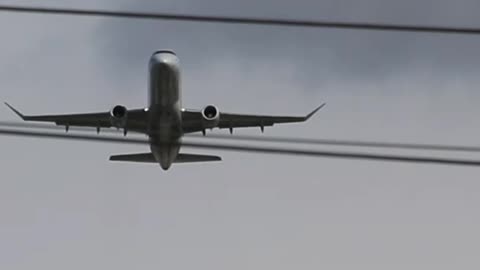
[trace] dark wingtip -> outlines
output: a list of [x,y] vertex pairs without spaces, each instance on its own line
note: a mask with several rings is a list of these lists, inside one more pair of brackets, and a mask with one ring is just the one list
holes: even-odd
[[5,105],[17,115],[24,120],[25,120],[25,116],[12,106],[9,103],[5,102],[4,103]]
[[305,116],[305,120],[307,120],[313,116],[315,114],[327,104],[325,103],[324,103],[315,109],[310,113]]

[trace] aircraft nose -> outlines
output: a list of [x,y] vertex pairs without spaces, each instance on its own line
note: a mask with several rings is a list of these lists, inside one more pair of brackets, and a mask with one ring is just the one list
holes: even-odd
[[177,67],[179,63],[177,56],[173,53],[169,51],[156,51],[151,57],[150,64],[156,66],[162,66]]

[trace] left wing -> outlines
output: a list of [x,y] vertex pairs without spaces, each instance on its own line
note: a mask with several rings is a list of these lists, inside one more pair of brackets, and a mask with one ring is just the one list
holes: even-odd
[[[12,111],[25,121],[52,122],[56,124],[56,125],[69,127],[70,126],[92,127],[99,128],[108,128],[112,127],[110,112],[90,113],[72,114],[50,115],[25,115],[7,103],[5,103]],[[133,110],[128,110],[128,117],[126,121],[126,129],[128,130],[145,133],[147,126],[147,112],[143,109],[135,109]]]
[[[229,128],[231,131],[235,128],[252,127],[259,127],[263,130],[265,126],[273,126],[274,124],[302,122],[306,121],[312,117],[317,112],[327,104],[324,103],[308,114],[304,116],[282,116],[260,115],[237,114],[229,113],[220,113],[220,120],[217,127],[221,129]],[[190,133],[204,130],[202,123],[202,115],[201,111],[183,110],[182,113],[183,129],[185,133]]]

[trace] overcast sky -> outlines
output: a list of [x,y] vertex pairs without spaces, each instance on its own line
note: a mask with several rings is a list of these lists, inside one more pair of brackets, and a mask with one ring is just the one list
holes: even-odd
[[[167,173],[155,165],[108,163],[109,154],[144,152],[147,147],[0,137],[0,269],[323,269],[478,269],[480,184],[480,168],[471,168],[229,153],[188,149],[183,151],[219,154],[225,159],[222,163],[175,165]],[[480,37],[454,35],[393,33],[243,26],[10,14],[0,13],[0,99],[8,101],[26,113],[55,113],[104,111],[119,103],[132,108],[147,105],[147,65],[149,56],[155,49],[168,48],[176,51],[182,64],[183,106],[197,109],[211,103],[216,104],[222,111],[279,114],[304,114],[322,102],[329,105],[308,123],[279,126],[265,130],[267,135],[439,143],[480,144],[479,105]],[[480,26],[480,2],[471,0],[443,1],[318,0],[276,1],[177,0],[163,1],[50,1],[41,4],[114,9],[258,16],[461,26]],[[0,110],[0,120],[19,120],[5,108]],[[260,134],[258,128],[237,133]]]

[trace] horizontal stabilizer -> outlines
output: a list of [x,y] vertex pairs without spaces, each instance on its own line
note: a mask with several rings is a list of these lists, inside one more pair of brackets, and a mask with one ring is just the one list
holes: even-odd
[[[137,154],[114,155],[110,156],[110,160],[113,161],[135,162],[146,163],[158,163],[152,153],[141,153]],[[217,156],[204,155],[192,154],[185,154],[179,153],[174,163],[183,163],[200,162],[217,161],[221,161],[221,158]]]
[[187,154],[179,153],[174,163],[183,163],[200,162],[217,161],[221,161],[221,157],[208,155],[191,154]]
[[156,159],[155,158],[152,153],[141,153],[137,154],[132,154],[118,155],[114,155],[110,156],[110,160],[113,161],[121,161],[132,162],[151,163],[157,163]]

